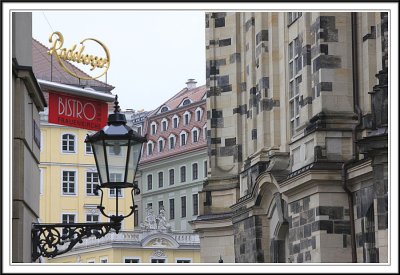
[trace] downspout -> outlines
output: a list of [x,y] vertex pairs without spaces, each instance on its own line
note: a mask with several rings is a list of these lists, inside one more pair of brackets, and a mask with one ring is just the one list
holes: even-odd
[[357,262],[356,244],[355,235],[355,228],[353,200],[353,195],[347,185],[347,174],[348,168],[351,164],[355,163],[358,159],[358,151],[356,143],[357,135],[357,129],[361,124],[362,113],[359,104],[358,100],[359,96],[358,77],[358,54],[357,31],[357,13],[352,11],[351,16],[352,40],[352,65],[353,69],[352,71],[353,93],[353,104],[354,112],[357,113],[357,118],[358,122],[356,126],[355,124],[352,129],[352,158],[344,162],[342,166],[342,176],[343,188],[348,196],[349,209],[351,230],[351,240],[352,260],[353,264]]

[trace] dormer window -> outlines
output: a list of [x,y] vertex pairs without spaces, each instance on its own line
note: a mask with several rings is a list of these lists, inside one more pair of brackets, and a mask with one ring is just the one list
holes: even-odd
[[163,113],[168,111],[169,110],[168,107],[164,106],[163,106],[160,111],[160,113]]
[[179,123],[179,119],[178,116],[174,116],[173,119],[173,128],[178,128]]
[[202,109],[199,107],[198,107],[195,112],[195,117],[196,121],[201,121],[202,115]]
[[190,99],[185,99],[182,104],[182,106],[183,106],[187,105],[191,103]]
[[158,151],[161,152],[163,151],[164,147],[164,139],[162,138],[161,137],[158,141]]
[[198,142],[199,136],[199,130],[196,128],[195,127],[192,131],[192,142],[194,143]]
[[157,130],[157,124],[154,122],[152,122],[151,125],[151,134],[154,135],[156,134]]
[[168,120],[165,118],[164,118],[161,123],[162,131],[167,131],[168,127]]
[[181,131],[180,138],[180,145],[182,146],[186,145],[187,134],[184,130],[182,133]]
[[191,116],[189,112],[185,112],[184,115],[184,125],[189,125],[190,121],[190,118]]
[[151,141],[147,143],[147,154],[150,155],[153,153],[153,142]]
[[169,138],[169,149],[174,149],[175,147],[176,139],[175,135],[170,135]]

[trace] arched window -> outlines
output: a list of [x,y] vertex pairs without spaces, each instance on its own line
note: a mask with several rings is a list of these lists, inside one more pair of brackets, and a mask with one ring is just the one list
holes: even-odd
[[191,103],[191,100],[189,99],[185,99],[182,104],[182,106],[183,106],[187,105]]
[[167,112],[169,110],[168,107],[164,106],[163,106],[160,111],[160,113]]

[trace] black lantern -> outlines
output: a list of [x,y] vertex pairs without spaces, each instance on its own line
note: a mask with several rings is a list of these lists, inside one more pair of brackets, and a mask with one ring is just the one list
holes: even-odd
[[101,203],[98,207],[102,213],[113,221],[118,222],[131,215],[134,211],[135,206],[133,205],[130,213],[124,216],[109,216],[105,213],[102,205],[103,197],[103,188],[113,189],[116,195],[116,208],[118,214],[118,202],[119,192],[121,188],[132,188],[132,203],[133,201],[133,193],[135,190],[138,195],[140,191],[134,180],[139,160],[141,155],[142,145],[147,139],[131,129],[126,123],[125,115],[120,113],[116,95],[114,113],[109,115],[108,120],[108,125],[98,132],[92,135],[88,135],[85,142],[90,143],[92,147],[98,172],[99,172],[100,185],[97,187],[101,192]]
[[[100,238],[106,235],[112,228],[118,233],[121,227],[121,221],[125,218],[133,214],[136,207],[134,203],[134,192],[139,195],[140,191],[134,180],[141,154],[142,146],[147,139],[134,131],[127,125],[125,115],[120,112],[116,95],[114,113],[109,115],[107,125],[100,131],[92,135],[88,135],[85,142],[91,144],[93,151],[97,168],[99,175],[100,183],[97,187],[96,192],[101,191],[101,200],[98,208],[102,214],[110,219],[110,222],[96,223],[65,223],[47,224],[34,223],[32,226],[32,261],[36,261],[40,256],[49,257],[53,257],[67,252],[73,248],[77,243],[81,243],[83,238],[93,236]],[[118,203],[119,191],[124,188],[131,188],[131,196],[132,202],[131,211],[125,215],[118,215]],[[116,215],[109,215],[105,213],[103,205],[103,188],[110,189],[114,189],[116,197]]]

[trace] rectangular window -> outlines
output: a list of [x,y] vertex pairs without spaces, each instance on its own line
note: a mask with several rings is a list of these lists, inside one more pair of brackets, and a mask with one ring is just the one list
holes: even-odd
[[156,133],[156,125],[152,124],[154,125],[151,125],[152,133],[154,136]]
[[76,172],[74,171],[63,171],[62,185],[63,189],[63,194],[66,195],[75,195],[75,176]]
[[75,151],[75,136],[71,134],[66,134],[62,135],[62,151],[66,153],[74,153]]
[[158,186],[159,188],[163,187],[163,172],[159,172],[158,175]]
[[193,142],[198,142],[198,131],[194,131],[192,132],[193,136]]
[[99,222],[99,215],[97,214],[86,214],[86,221],[88,222],[92,222],[94,223]]
[[169,211],[171,221],[173,219],[174,219],[175,214],[174,199],[172,198],[173,199],[169,199]]
[[163,140],[159,140],[158,143],[159,148],[159,152],[162,152],[163,150]]
[[152,175],[151,174],[147,176],[147,188],[148,190],[152,190]]
[[148,155],[151,155],[153,150],[153,145],[154,144],[151,143],[147,144],[148,151]]
[[196,163],[192,164],[192,176],[193,180],[197,180],[198,178],[198,165],[199,164]]
[[97,172],[87,172],[86,175],[86,194],[90,196],[97,195],[95,194],[96,188],[99,184],[99,177]]
[[204,178],[207,178],[208,174],[208,165],[207,161],[204,161]]
[[176,263],[191,263],[191,260],[187,259],[178,259],[177,258]]
[[199,121],[201,120],[201,112],[199,109],[196,113],[196,120]]
[[180,178],[181,182],[185,182],[186,180],[186,167],[184,166],[183,165],[180,169]]
[[151,263],[165,263],[166,260],[164,259],[151,259]]
[[178,118],[174,118],[173,120],[173,124],[174,128],[178,128]]
[[181,136],[181,143],[182,147],[184,145],[186,145],[186,134],[181,134],[180,138]]
[[152,203],[147,203],[147,209],[152,209]]
[[62,217],[62,223],[75,223],[75,214],[63,214]]
[[174,184],[174,169],[170,169],[169,172],[169,184],[172,185]]
[[138,258],[134,258],[130,259],[124,259],[124,263],[139,263],[140,262]]
[[173,149],[175,146],[175,141],[174,137],[170,137],[169,140],[170,149]]
[[164,121],[162,123],[162,129],[163,131],[167,131],[167,123],[168,122]]
[[108,258],[100,258],[100,263],[108,263]]
[[90,143],[86,143],[85,146],[85,150],[86,154],[93,154],[92,147]]
[[137,128],[137,133],[140,135],[142,135],[142,128],[140,127]]
[[181,198],[181,216],[182,218],[186,217],[186,196],[182,197]]
[[193,215],[198,215],[198,194],[193,194]]
[[185,125],[188,125],[189,123],[189,114],[185,114],[184,117],[184,121]]
[[158,213],[160,213],[160,210],[163,209],[164,209],[163,201],[158,201]]

